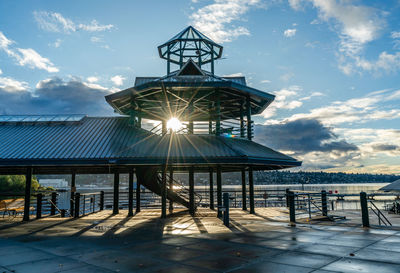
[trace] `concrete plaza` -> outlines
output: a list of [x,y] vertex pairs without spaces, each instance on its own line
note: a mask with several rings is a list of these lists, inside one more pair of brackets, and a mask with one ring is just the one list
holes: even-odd
[[115,216],[107,210],[76,219],[49,217],[24,223],[19,222],[20,218],[5,218],[0,221],[0,272],[241,272],[326,272],[371,272],[378,273],[400,272],[400,231],[395,229],[374,228],[364,229],[357,224],[335,223],[322,222],[317,224],[302,222],[293,227],[287,224],[288,215],[284,208],[256,208],[256,215],[251,215],[239,209],[231,210],[231,224],[229,228],[224,226],[213,210],[200,209],[194,218],[185,211],[177,211],[166,219],[160,219],[160,210],[146,209],[132,217],[127,217],[126,210]]

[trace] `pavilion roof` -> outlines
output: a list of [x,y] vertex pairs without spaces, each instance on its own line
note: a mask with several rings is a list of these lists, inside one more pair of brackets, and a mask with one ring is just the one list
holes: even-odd
[[[190,100],[195,101],[194,116],[200,121],[209,119],[209,112],[207,111],[215,102],[215,91],[219,92],[221,96],[221,103],[222,119],[238,118],[240,115],[240,110],[244,100],[248,96],[251,102],[252,114],[261,114],[275,98],[275,96],[266,92],[247,86],[244,77],[220,77],[207,72],[203,70],[204,75],[179,75],[180,70],[173,72],[163,77],[139,77],[136,79],[135,86],[106,96],[106,100],[119,114],[129,115],[131,106],[132,97],[137,107],[143,113],[143,117],[151,119],[161,120],[170,114],[166,112],[165,101],[166,94],[171,102],[175,99],[178,103],[177,108],[183,108],[182,102]],[[183,111],[180,118],[184,120],[187,113]]]
[[181,135],[177,134],[161,136],[153,134],[148,131],[129,126],[129,117],[85,117],[80,122],[44,123],[33,122],[24,124],[0,123],[0,169],[5,167],[38,166],[102,166],[131,164],[136,165],[156,165],[168,163],[181,165],[190,164],[210,165],[223,164],[237,167],[241,164],[257,166],[261,169],[278,169],[299,166],[301,162],[257,143],[242,139],[219,137],[208,135]]

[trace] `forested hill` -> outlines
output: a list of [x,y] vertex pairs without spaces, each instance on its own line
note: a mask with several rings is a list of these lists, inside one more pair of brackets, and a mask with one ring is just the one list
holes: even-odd
[[[268,184],[299,184],[303,183],[308,184],[324,184],[347,183],[388,183],[400,179],[400,175],[378,174],[358,174],[338,173],[316,172],[302,172],[280,171],[268,171],[264,172],[258,171],[254,171],[254,180],[257,185]],[[77,175],[76,181],[79,186],[91,185],[102,186],[113,186],[113,174],[102,175]],[[241,174],[237,172],[233,173],[223,173],[222,177],[224,185],[241,185]],[[209,174],[207,173],[195,173],[195,180],[197,184],[208,184]],[[45,178],[63,178],[70,182],[71,176],[69,175],[37,175],[38,179]],[[183,174],[177,173],[173,176],[187,185],[187,173]],[[120,174],[120,182],[122,186],[126,186],[128,182],[128,174]]]
[[382,182],[388,183],[400,179],[400,175],[380,174],[376,174],[360,173],[353,174],[338,172],[331,173],[325,172],[301,172],[279,171],[269,171],[267,172],[256,172],[256,176],[255,179],[258,184],[295,184],[300,183],[320,184],[327,183],[325,184],[344,183],[375,183]]

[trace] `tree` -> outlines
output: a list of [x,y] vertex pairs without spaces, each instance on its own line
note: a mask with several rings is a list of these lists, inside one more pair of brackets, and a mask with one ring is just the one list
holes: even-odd
[[[24,175],[0,175],[0,192],[24,192],[25,190],[25,181],[26,179]],[[40,185],[36,178],[32,178],[31,190],[36,191],[40,188]]]

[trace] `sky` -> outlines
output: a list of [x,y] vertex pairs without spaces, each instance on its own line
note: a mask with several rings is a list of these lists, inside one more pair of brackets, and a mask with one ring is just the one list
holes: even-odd
[[285,153],[303,161],[303,166],[299,170],[385,173],[400,174],[400,0],[372,1],[342,0],[233,0],[109,1],[22,1],[2,0],[0,4],[0,114],[49,114],[74,113],[102,116],[113,115],[112,108],[105,103],[104,96],[133,86],[135,76],[162,76],[166,74],[166,63],[158,57],[157,47],[190,24],[224,47],[223,58],[216,63],[215,72],[219,76],[244,75],[250,86],[275,95],[275,101],[260,115],[256,116],[255,141]]

